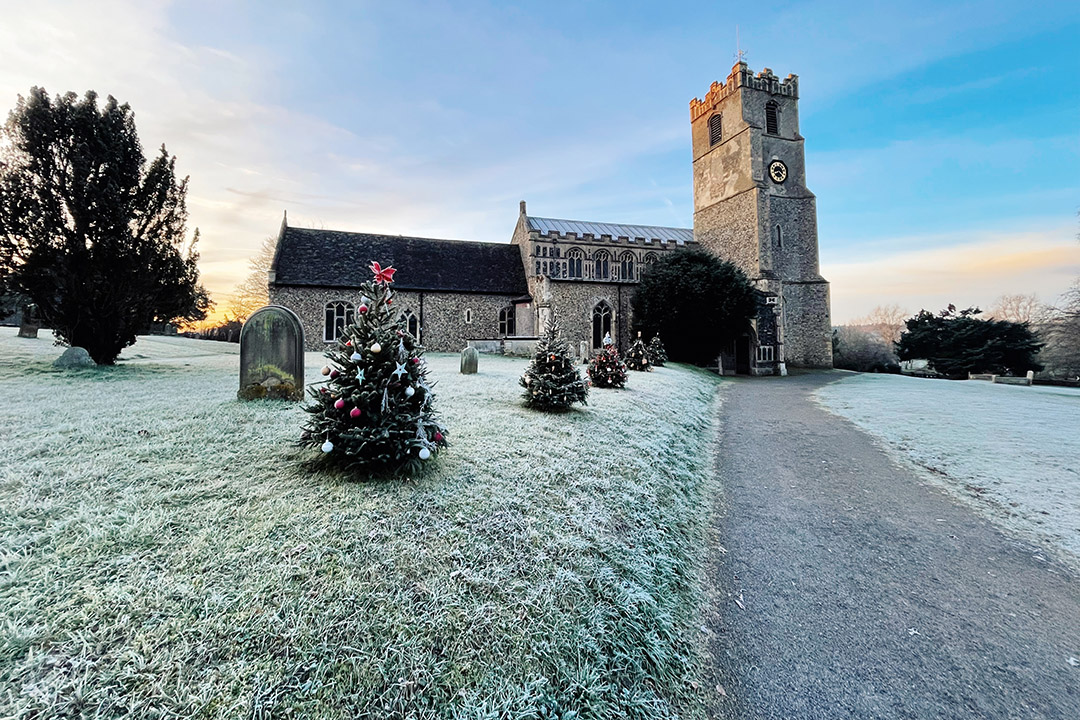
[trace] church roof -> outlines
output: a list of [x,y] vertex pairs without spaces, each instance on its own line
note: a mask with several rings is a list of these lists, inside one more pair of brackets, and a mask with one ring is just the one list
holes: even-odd
[[528,216],[529,229],[538,231],[542,236],[546,236],[553,230],[559,235],[575,234],[579,239],[587,233],[598,239],[602,235],[609,236],[613,239],[626,238],[632,241],[639,239],[645,241],[673,241],[679,244],[693,242],[693,230],[688,228],[675,228],[671,227],[589,222]]
[[523,295],[528,289],[519,248],[513,245],[298,228],[286,226],[282,229],[272,269],[275,285],[341,287],[356,287],[373,277],[368,267],[371,261],[397,268],[393,286],[397,290],[416,290]]

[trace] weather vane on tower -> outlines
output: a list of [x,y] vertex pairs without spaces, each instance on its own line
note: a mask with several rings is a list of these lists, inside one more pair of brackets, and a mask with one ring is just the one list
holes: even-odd
[[736,52],[734,56],[736,64],[744,63],[747,53],[741,48],[741,44],[739,36],[739,27],[737,24],[736,29]]

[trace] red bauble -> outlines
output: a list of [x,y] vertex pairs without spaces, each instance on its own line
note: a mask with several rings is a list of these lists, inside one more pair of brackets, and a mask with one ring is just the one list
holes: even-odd
[[387,306],[388,305],[392,304],[392,298],[388,298],[386,301]]
[[418,357],[413,357],[412,360],[413,364],[419,364],[420,360]]
[[443,436],[441,432],[436,432],[434,436],[434,441],[436,442],[440,442],[443,440]]
[[348,347],[351,347],[352,345],[351,341],[346,341],[345,345]]
[[361,415],[361,411],[359,408],[355,407],[350,411],[350,416],[353,418],[357,418]]
[[338,370],[335,369],[330,371],[330,378],[333,379],[337,378],[339,374],[340,374]]
[[358,311],[362,314],[366,313],[368,311],[368,307],[367,306],[363,304],[359,306]]
[[345,405],[345,403],[343,399],[340,398],[335,401],[334,406],[337,409],[343,409]]

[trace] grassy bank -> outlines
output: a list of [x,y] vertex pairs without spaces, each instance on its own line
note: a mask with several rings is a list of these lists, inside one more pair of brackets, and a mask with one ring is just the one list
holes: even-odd
[[[698,717],[700,577],[711,482],[705,469],[717,379],[681,366],[633,376],[627,391],[593,391],[588,408],[553,417],[521,409],[516,382],[525,362],[484,356],[477,376],[459,376],[456,356],[431,356],[439,409],[451,430],[452,446],[431,474],[411,481],[365,484],[305,473],[293,445],[303,414],[295,405],[235,402],[236,347],[178,339],[142,339],[117,367],[64,374],[48,368],[59,349],[0,330],[0,453],[4,459],[0,478],[0,717],[381,717],[546,718]],[[309,355],[309,379],[314,375],[319,355]]]

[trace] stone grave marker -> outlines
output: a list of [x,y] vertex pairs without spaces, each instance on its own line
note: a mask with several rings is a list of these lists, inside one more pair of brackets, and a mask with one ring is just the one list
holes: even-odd
[[54,361],[53,366],[60,369],[73,369],[95,367],[96,364],[89,354],[88,351],[81,347],[70,347],[63,352],[61,356]]
[[475,374],[478,370],[478,365],[479,353],[476,348],[471,346],[466,348],[461,352],[460,369],[460,374]]
[[302,326],[297,315],[287,308],[270,304],[253,313],[244,324],[240,333],[240,386],[237,398],[244,400],[268,398],[273,399],[302,400],[304,393],[304,342]]
[[21,317],[19,330],[17,336],[23,338],[37,338],[41,323],[38,314],[36,304],[30,303],[22,306],[20,313]]

